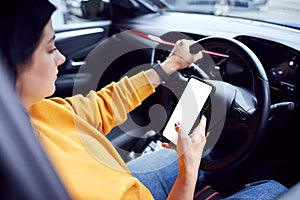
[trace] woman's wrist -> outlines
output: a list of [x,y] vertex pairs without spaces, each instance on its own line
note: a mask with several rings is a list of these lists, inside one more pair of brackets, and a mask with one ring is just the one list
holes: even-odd
[[186,187],[182,188],[181,187],[182,191],[188,190],[193,189],[194,189],[196,184],[198,175],[198,170],[197,172],[193,172],[188,170],[189,171],[185,171],[179,170],[179,172],[177,178],[178,183],[180,183],[180,185],[184,185]]
[[176,66],[174,66],[170,63],[166,62],[162,62],[164,63],[161,63],[161,66],[166,73],[170,76],[171,75],[176,71],[177,71],[177,70]]
[[183,165],[179,160],[178,166],[179,172],[178,176],[181,176],[182,178],[189,179],[196,178],[197,180],[197,177],[199,169],[199,164],[198,166],[196,165],[191,165],[187,166]]
[[157,64],[153,65],[153,68],[155,71],[159,76],[163,84],[164,83],[170,78],[170,76],[163,68],[160,63],[155,63]]
[[169,194],[167,199],[169,200],[178,199],[192,199],[194,195],[198,174],[192,173],[191,171],[179,170],[179,172],[176,180]]
[[171,56],[165,60],[165,61],[161,63],[161,65],[164,70],[169,76],[178,70],[184,67],[181,66],[185,64],[182,64],[182,60],[180,58],[176,58],[178,57],[174,55],[172,56]]

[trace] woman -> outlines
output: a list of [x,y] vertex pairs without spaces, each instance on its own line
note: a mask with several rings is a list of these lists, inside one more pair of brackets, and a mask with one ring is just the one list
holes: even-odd
[[[85,97],[79,95],[65,99],[56,98],[48,99],[43,98],[53,95],[55,88],[55,82],[58,71],[58,66],[65,62],[65,58],[55,46],[54,39],[55,37],[50,17],[55,9],[47,0],[37,1],[31,0],[13,3],[18,6],[13,9],[16,14],[9,24],[15,24],[14,28],[5,23],[3,30],[8,30],[2,36],[1,40],[6,48],[2,50],[12,73],[15,77],[15,86],[24,107],[28,113],[38,136],[63,182],[73,199],[127,199],[152,199],[152,194],[139,181],[130,174],[126,165],[104,135],[108,133],[112,128],[126,120],[126,114],[137,106],[148,96],[154,92],[154,88],[162,81],[160,77],[154,69],[142,72],[131,78],[123,78],[120,82],[111,84],[99,92],[92,91]],[[185,191],[182,198],[192,197],[197,176],[201,155],[193,156],[194,152],[200,153],[205,143],[204,135],[205,119],[203,119],[201,125],[197,129],[194,142],[187,150],[179,163],[182,169],[170,195],[178,195],[178,188]],[[201,53],[194,55],[187,54],[187,48],[191,41],[181,41],[167,60],[160,65],[169,74],[188,65],[202,57]],[[182,145],[178,144],[178,152],[191,143],[191,138],[182,136]],[[112,112],[111,105],[115,105],[117,111]],[[186,186],[179,188],[178,184]],[[191,162],[187,168],[187,161]],[[123,106],[126,101],[128,106]]]
[[[33,126],[39,139],[72,199],[192,199],[198,177],[198,172],[203,148],[205,144],[205,128],[206,120],[204,116],[190,137],[184,134],[179,125],[175,127],[178,133],[178,144],[175,152],[168,150],[159,152],[160,155],[152,154],[149,159],[156,159],[162,156],[178,157],[178,162],[173,162],[166,168],[154,172],[159,176],[167,175],[163,180],[170,180],[158,187],[148,183],[159,180],[148,179],[153,178],[152,174],[137,176],[141,181],[133,177],[127,166],[105,136],[114,127],[124,122],[128,113],[140,104],[146,98],[155,91],[156,87],[162,82],[163,77],[184,68],[202,57],[201,53],[190,55],[188,48],[193,41],[185,40],[178,41],[167,59],[161,65],[159,70],[150,69],[139,73],[131,78],[125,77],[118,82],[110,84],[98,92],[92,91],[86,96],[78,95],[68,98],[55,98],[45,99],[54,93],[59,64],[64,63],[65,58],[54,45],[55,36],[50,17],[56,8],[46,0],[20,0],[16,2],[9,2],[0,8],[13,11],[11,16],[5,22],[1,21],[1,35],[0,39],[2,52],[10,72],[13,78],[16,90],[25,109],[30,117]],[[142,166],[140,160],[127,164],[132,169]],[[171,173],[163,173],[165,169],[175,170]],[[167,144],[163,144],[167,148],[173,148]]]

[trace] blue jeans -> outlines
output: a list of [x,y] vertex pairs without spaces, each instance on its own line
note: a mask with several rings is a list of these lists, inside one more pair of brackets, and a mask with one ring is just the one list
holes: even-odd
[[[167,197],[177,177],[178,172],[177,161],[177,155],[175,151],[167,149],[163,149],[155,152],[150,153],[128,162],[127,165],[134,177],[135,177],[140,181],[149,189],[153,196],[155,200],[163,200],[167,199]],[[274,181],[261,181],[246,185],[245,189],[231,196],[226,198],[226,200],[243,199],[254,199],[265,200],[274,198],[287,189],[282,185]],[[198,177],[198,181],[196,185],[196,191],[205,184],[204,177],[204,171],[199,171]]]
[[[153,196],[155,200],[165,200],[167,197],[177,177],[178,172],[177,159],[177,153],[173,150],[163,149],[158,151],[152,152],[131,161],[127,162],[127,165],[134,177],[135,177],[140,181],[149,189]],[[204,182],[204,177],[202,173],[198,173],[198,182],[196,188],[201,187]]]
[[280,195],[282,193],[287,190],[287,188],[279,183],[272,180],[261,180],[263,181],[258,181],[248,184],[246,184],[244,189],[224,199],[225,200],[236,200],[240,199],[247,200],[270,200],[274,199]]

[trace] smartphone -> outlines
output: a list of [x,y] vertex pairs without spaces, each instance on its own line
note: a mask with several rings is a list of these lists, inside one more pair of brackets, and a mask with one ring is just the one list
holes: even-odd
[[187,84],[182,94],[169,119],[164,127],[162,132],[163,140],[169,142],[174,143],[172,144],[177,145],[177,140],[178,134],[175,130],[175,123],[180,123],[182,128],[188,134],[192,133],[197,118],[200,119],[203,114],[208,107],[210,103],[210,95],[213,91],[213,86],[207,83],[203,80],[197,77],[191,76],[189,79]]

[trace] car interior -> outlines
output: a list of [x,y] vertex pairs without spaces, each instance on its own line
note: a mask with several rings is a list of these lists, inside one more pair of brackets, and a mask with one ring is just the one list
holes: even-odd
[[[148,69],[167,58],[177,40],[184,39],[193,39],[197,45],[190,52],[203,50],[203,59],[193,63],[190,67],[173,74],[168,82],[159,86],[154,94],[149,97],[137,108],[128,114],[128,120],[123,124],[114,128],[108,137],[126,162],[149,152],[159,150],[162,139],[161,131],[176,105],[189,77],[196,76],[212,84],[216,89],[212,95],[209,109],[204,113],[208,118],[208,130],[210,134],[207,140],[200,168],[206,173],[206,181],[225,197],[243,189],[245,184],[255,181],[270,179],[275,180],[286,186],[289,190],[277,199],[300,199],[300,178],[298,121],[300,113],[300,71],[300,26],[296,28],[286,25],[236,18],[195,13],[169,12],[165,10],[166,5],[165,1],[116,0],[104,1],[91,1],[89,5],[85,5],[85,13],[79,16],[72,13],[75,9],[68,5],[67,10],[71,13],[68,20],[77,18],[90,21],[56,29],[56,46],[66,57],[66,62],[60,67],[54,96],[63,98],[77,94],[86,94],[91,90],[98,90],[113,81],[118,81],[121,77],[133,75],[142,70]],[[34,134],[28,117],[23,110],[1,63],[0,82],[2,86],[0,90],[0,125],[1,129],[0,152],[0,199],[70,199],[47,157]],[[91,14],[92,3],[101,3],[103,9],[97,14]]]

